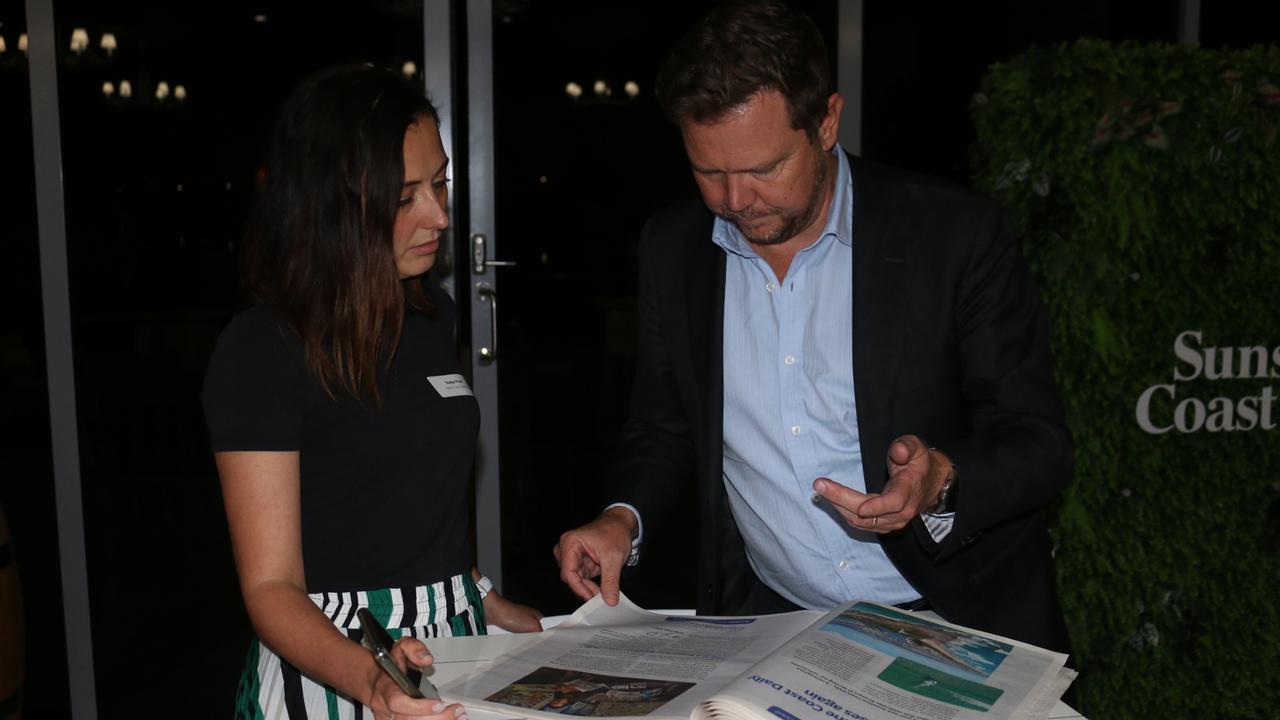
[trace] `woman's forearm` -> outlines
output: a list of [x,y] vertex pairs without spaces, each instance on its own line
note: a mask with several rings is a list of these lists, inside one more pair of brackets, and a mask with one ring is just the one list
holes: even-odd
[[342,634],[314,603],[301,588],[286,581],[266,581],[244,591],[244,597],[249,616],[259,639],[278,655],[308,676],[341,692],[362,704],[368,705],[376,676],[380,671],[367,650]]

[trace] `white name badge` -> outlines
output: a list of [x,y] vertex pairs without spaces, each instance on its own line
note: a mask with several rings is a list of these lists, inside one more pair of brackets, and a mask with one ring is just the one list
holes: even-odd
[[461,374],[452,374],[428,377],[428,380],[437,391],[441,397],[471,396],[473,393],[466,380]]

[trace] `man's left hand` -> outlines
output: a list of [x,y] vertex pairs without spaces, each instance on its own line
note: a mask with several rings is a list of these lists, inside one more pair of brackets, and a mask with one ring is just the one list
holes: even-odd
[[943,483],[950,470],[950,461],[939,452],[932,450],[916,435],[904,435],[892,441],[887,456],[888,480],[881,494],[862,493],[839,484],[827,478],[819,478],[813,483],[814,490],[827,499],[851,526],[864,531],[884,534],[902,529],[913,519],[936,503]]

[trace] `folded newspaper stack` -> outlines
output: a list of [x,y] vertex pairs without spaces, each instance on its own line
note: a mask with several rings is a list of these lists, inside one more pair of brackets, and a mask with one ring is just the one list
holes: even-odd
[[535,718],[563,715],[661,720],[946,720],[970,718],[1046,718],[1076,674],[1064,666],[1067,656],[879,604],[856,602],[829,612],[809,611],[750,617],[671,616],[644,611],[625,599],[612,609],[597,596],[558,627],[521,642],[479,671],[440,685],[444,698],[497,713]]

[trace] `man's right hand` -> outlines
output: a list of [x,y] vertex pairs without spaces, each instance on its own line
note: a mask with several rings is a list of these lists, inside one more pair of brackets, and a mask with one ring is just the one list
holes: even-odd
[[[560,568],[560,577],[574,593],[584,600],[589,600],[599,592],[608,606],[617,605],[619,598],[621,570],[630,554],[632,539],[638,531],[637,517],[629,510],[621,506],[609,508],[592,522],[563,534],[553,552]],[[600,577],[599,585],[593,580]]]

